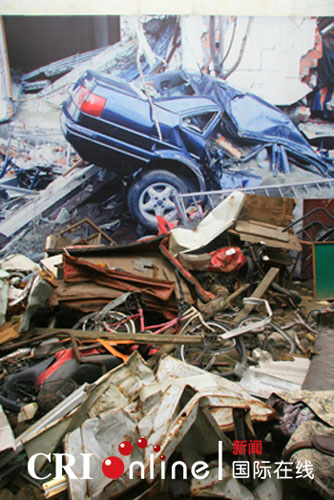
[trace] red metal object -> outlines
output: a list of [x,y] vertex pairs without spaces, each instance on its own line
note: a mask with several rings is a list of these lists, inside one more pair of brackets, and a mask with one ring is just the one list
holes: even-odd
[[246,258],[240,248],[236,247],[224,247],[217,250],[210,252],[211,260],[208,270],[212,272],[218,271],[227,273],[233,271],[240,269],[247,262]]
[[170,222],[168,221],[164,218],[160,216],[156,216],[158,223],[158,234],[160,235],[164,234],[168,234],[170,230],[171,230],[177,226],[177,222]]
[[109,269],[102,265],[96,264],[63,253],[63,262],[64,278],[65,282],[77,282],[92,281],[102,285],[124,291],[142,291],[149,295],[153,296],[166,301],[170,298],[174,290],[175,283],[170,281],[144,277],[130,273]]

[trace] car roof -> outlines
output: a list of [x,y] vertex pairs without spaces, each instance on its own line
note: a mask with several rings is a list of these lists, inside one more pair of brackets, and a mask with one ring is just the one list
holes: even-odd
[[215,102],[209,98],[205,97],[197,96],[192,95],[192,96],[173,97],[163,98],[158,98],[154,99],[154,104],[169,111],[171,111],[177,114],[184,114],[209,111],[220,111],[219,108]]

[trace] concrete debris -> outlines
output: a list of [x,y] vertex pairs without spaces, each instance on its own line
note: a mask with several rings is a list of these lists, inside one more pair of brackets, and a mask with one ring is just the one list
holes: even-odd
[[0,267],[1,269],[10,273],[21,273],[28,274],[34,272],[38,272],[42,269],[38,264],[34,262],[30,259],[24,255],[16,254],[14,255],[10,255],[0,261]]
[[90,165],[81,169],[75,169],[60,177],[51,182],[49,186],[38,194],[34,198],[30,203],[25,204],[18,210],[7,220],[0,222],[0,233],[4,242],[13,236],[21,230],[26,228],[27,224],[37,219],[38,217],[52,215],[57,218],[60,211],[66,207],[74,208],[91,196],[93,178],[100,187],[107,182],[108,176],[102,174],[95,165]]

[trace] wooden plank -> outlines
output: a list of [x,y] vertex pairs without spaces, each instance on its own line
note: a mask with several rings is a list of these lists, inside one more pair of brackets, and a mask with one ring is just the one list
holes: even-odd
[[67,337],[71,334],[80,339],[90,339],[95,340],[99,338],[102,338],[120,343],[122,341],[132,341],[136,343],[145,344],[201,344],[204,338],[200,335],[176,335],[163,334],[155,335],[151,333],[139,333],[131,334],[118,332],[116,333],[112,333],[104,331],[87,331],[70,329],[54,328],[34,328],[32,331],[34,335],[38,336],[46,334],[59,336],[63,337]]
[[237,221],[235,228],[238,232],[256,235],[267,238],[272,239],[276,239],[280,241],[288,242],[290,234],[287,232],[283,232],[283,228],[265,223],[257,222],[245,221]]
[[252,220],[265,222],[271,224],[277,225],[281,227],[286,227],[293,220],[293,211],[295,204],[295,200],[291,198],[285,198],[247,194],[245,203],[238,220]]
[[265,243],[268,247],[285,249],[290,250],[301,251],[302,247],[296,235],[290,233],[289,242],[284,242],[259,236],[243,233],[237,233],[241,241],[246,241],[252,243],[257,243],[261,242]]
[[[262,297],[278,274],[280,269],[273,267],[272,266],[252,294],[250,298],[260,298]],[[249,316],[254,307],[254,304],[245,304],[236,317],[234,322],[238,323]]]
[[251,284],[247,283],[239,288],[226,298],[225,299],[218,296],[202,306],[201,312],[206,314],[210,318],[219,312],[222,311],[241,294],[249,288]]

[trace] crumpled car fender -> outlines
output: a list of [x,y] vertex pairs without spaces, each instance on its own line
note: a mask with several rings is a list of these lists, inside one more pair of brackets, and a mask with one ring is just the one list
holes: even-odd
[[190,170],[196,177],[198,181],[199,185],[199,191],[206,190],[206,182],[202,171],[199,164],[184,155],[180,154],[178,151],[164,150],[158,150],[155,155],[163,160],[171,160],[176,162],[181,163]]

